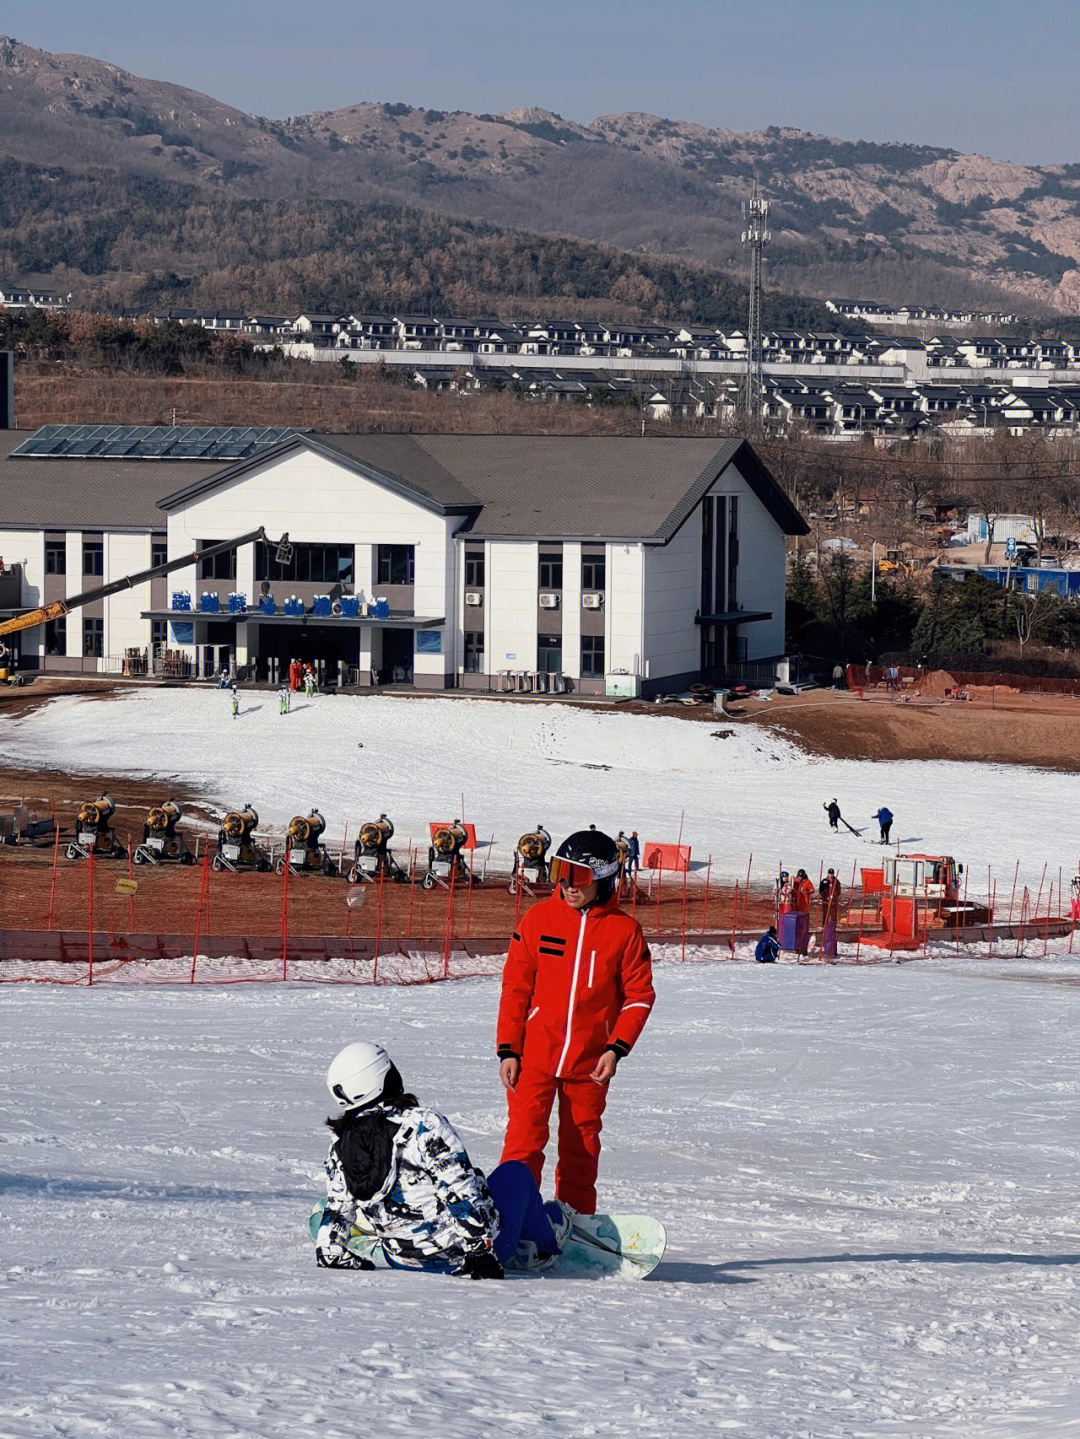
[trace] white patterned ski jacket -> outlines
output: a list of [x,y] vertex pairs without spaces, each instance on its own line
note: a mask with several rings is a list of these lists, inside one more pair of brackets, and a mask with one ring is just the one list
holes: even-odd
[[330,1267],[361,1267],[347,1248],[352,1224],[375,1232],[392,1262],[408,1267],[445,1266],[456,1273],[470,1255],[490,1251],[498,1228],[498,1214],[482,1173],[473,1167],[460,1137],[444,1116],[423,1107],[402,1109],[379,1106],[395,1128],[388,1175],[370,1199],[360,1201],[350,1192],[335,1136],[326,1159],[327,1202],[316,1243],[319,1260]]

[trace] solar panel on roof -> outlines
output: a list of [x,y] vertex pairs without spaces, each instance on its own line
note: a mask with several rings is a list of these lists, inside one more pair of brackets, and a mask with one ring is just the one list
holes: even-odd
[[50,425],[42,427],[11,451],[12,456],[103,458],[188,459],[232,459],[244,457],[278,443],[284,438],[299,432],[287,427],[147,425]]

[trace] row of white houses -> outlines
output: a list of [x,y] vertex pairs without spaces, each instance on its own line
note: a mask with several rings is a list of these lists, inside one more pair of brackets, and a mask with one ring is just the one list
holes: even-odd
[[[293,657],[314,661],[325,684],[646,694],[718,677],[738,663],[773,660],[783,654],[786,539],[807,527],[747,442],[715,439],[434,435],[264,435],[238,460],[213,458],[246,442],[236,431],[136,433],[137,426],[54,426],[45,431],[0,433],[0,550],[5,572],[0,611],[8,615],[75,594],[264,527],[269,541],[254,540],[70,611],[65,619],[22,632],[17,663],[26,668],[188,676],[233,671],[253,680],[277,682]],[[291,548],[283,557],[275,543],[286,533]]]

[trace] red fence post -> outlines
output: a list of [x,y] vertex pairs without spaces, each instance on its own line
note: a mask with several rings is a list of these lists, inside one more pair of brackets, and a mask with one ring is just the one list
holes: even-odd
[[704,944],[704,937],[707,926],[707,911],[711,874],[711,852],[708,857],[702,909],[701,932],[701,940]]
[[385,868],[380,868],[377,877],[377,890],[376,923],[375,944],[373,962],[373,982],[377,973],[378,963],[380,955],[385,895],[386,872]]
[[194,984],[204,910],[204,906],[208,897],[210,865],[209,847],[203,856],[193,947],[193,957],[189,983]]
[[288,896],[290,864],[291,844],[287,839],[284,852],[281,923],[282,957],[282,980],[287,981],[288,945]]
[[92,845],[89,851],[87,868],[88,878],[88,984],[92,986],[93,980],[94,952],[94,892],[93,886],[94,870],[94,853]]
[[731,932],[729,946],[731,954],[734,955],[735,951],[735,936],[737,911],[739,892],[739,882],[736,880],[732,903]]
[[688,866],[683,872],[681,911],[681,929],[682,933],[681,956],[682,962],[685,962],[686,956],[687,922],[687,900]]
[[449,978],[450,956],[452,941],[452,933],[457,865],[452,863],[450,872],[443,943],[443,979]]
[[54,835],[54,847],[47,928],[51,932],[53,928],[55,896],[58,866],[59,842],[60,835],[59,824],[55,824]]
[[1013,916],[1013,909],[1015,900],[1019,866],[1019,860],[1017,860],[1014,874],[1014,878],[1010,900],[1009,915],[1009,923],[1011,927]]
[[419,853],[414,857],[412,842],[410,840],[409,853],[409,879],[410,891],[406,935],[407,939],[413,936],[413,920],[415,899],[416,881],[415,868]]
[[466,924],[465,930],[466,938],[471,937],[471,918],[473,903],[474,875],[474,851],[469,851],[469,879],[467,901]]

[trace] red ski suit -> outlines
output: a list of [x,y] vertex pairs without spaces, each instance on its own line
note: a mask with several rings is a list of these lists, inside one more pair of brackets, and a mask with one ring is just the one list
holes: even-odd
[[615,899],[577,911],[558,893],[527,911],[512,939],[504,967],[497,1030],[499,1057],[518,1056],[522,1070],[515,1089],[508,1091],[508,1124],[500,1162],[516,1159],[527,1163],[539,1185],[549,1133],[549,1118],[556,1094],[559,1098],[559,1138],[554,1194],[582,1213],[595,1213],[601,1123],[608,1087],[588,1077],[602,1054],[611,1047],[620,1058],[629,1052],[645,1024],[654,1003],[650,953],[639,924],[619,909]]

